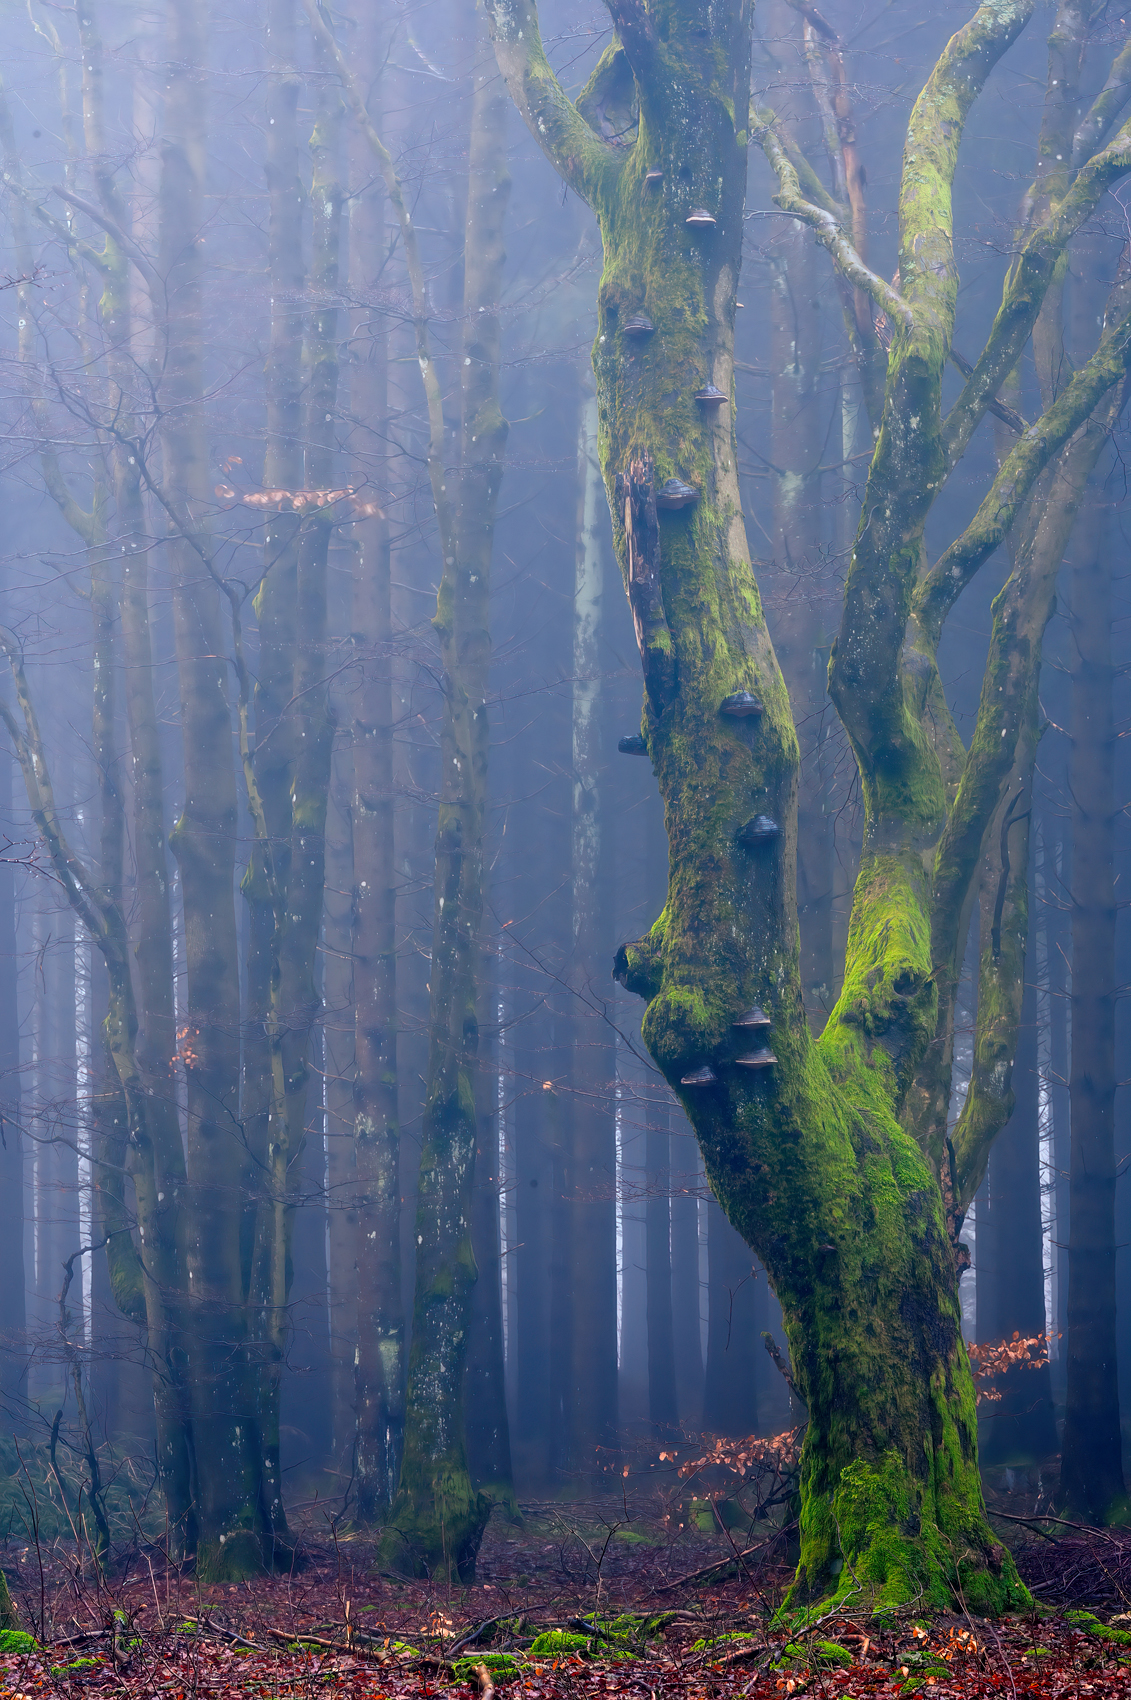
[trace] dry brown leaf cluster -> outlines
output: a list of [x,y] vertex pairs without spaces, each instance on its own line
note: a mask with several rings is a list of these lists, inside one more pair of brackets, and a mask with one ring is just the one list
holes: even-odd
[[347,504],[350,519],[383,517],[382,511],[376,502],[360,500],[353,486],[331,489],[289,491],[284,489],[240,491],[228,484],[220,484],[215,487],[215,493],[220,500],[239,504],[265,512],[292,512],[301,514],[338,503]]
[[1016,1330],[1010,1339],[998,1342],[966,1343],[979,1403],[1000,1401],[1002,1395],[1001,1390],[988,1384],[1014,1367],[1039,1368],[1048,1363],[1048,1337],[1043,1333],[1033,1337],[1023,1337]]

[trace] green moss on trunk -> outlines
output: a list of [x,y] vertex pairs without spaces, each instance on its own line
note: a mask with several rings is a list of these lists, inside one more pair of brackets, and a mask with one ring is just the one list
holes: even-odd
[[[730,409],[701,407],[694,393],[709,382],[730,396],[747,140],[733,118],[747,109],[749,12],[738,0],[712,13],[710,24],[680,0],[612,11],[635,84],[636,135],[623,148],[601,147],[593,88],[580,104],[595,127],[580,139],[545,62],[530,0],[495,0],[491,14],[500,66],[537,139],[598,214],[605,251],[595,352],[602,458],[627,589],[637,577],[615,481],[651,456],[657,484],[674,476],[698,491],[696,502],[658,514],[660,594],[671,649],[670,690],[656,692],[648,666],[656,615],[641,638],[647,687],[642,726],[665,805],[670,852],[669,901],[648,938],[621,948],[617,976],[648,999],[643,1037],[696,1129],[716,1196],[766,1267],[783,1308],[795,1381],[810,1414],[802,1461],[801,1557],[792,1605],[853,1593],[875,1607],[915,1600],[999,1610],[1026,1597],[985,1520],[977,1463],[973,1389],[961,1336],[954,1264],[933,1169],[899,1119],[904,1097],[934,1032],[938,1008],[931,953],[931,857],[953,790],[953,740],[930,656],[901,661],[921,553],[922,526],[945,468],[938,408],[956,280],[948,257],[907,239],[907,272],[919,275],[922,316],[896,332],[887,410],[868,493],[833,680],[861,770],[869,829],[853,914],[844,992],[818,1044],[809,1035],[800,994],[795,900],[797,741],[746,549]],[[1021,6],[950,46],[937,100],[918,110],[926,161],[912,203],[946,204],[962,115],[994,55],[1024,21]],[[753,1045],[733,1023],[754,1002],[770,1015],[771,1064],[743,1067]],[[756,695],[763,713],[737,721],[719,712],[724,697],[740,689]],[[656,330],[643,342],[622,330],[628,314],[646,313]],[[742,832],[759,815],[778,829]],[[659,188],[644,186],[648,168],[663,172]],[[943,709],[941,738],[926,704]]]

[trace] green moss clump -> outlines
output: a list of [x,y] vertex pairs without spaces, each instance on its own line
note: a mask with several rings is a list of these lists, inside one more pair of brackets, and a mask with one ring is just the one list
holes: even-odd
[[1122,1645],[1131,1645],[1131,1632],[1115,1629],[1105,1624],[1092,1613],[1082,1610],[1072,1610],[1065,1613],[1065,1620],[1074,1627],[1105,1640]]
[[590,1647],[590,1637],[574,1632],[559,1630],[552,1630],[541,1633],[533,1642],[530,1651],[532,1656],[559,1656],[587,1652]]
[[452,1668],[457,1679],[461,1681],[474,1681],[479,1666],[485,1667],[496,1680],[520,1676],[523,1667],[520,1661],[509,1654],[499,1653],[485,1653],[475,1657],[462,1657],[455,1660]]
[[36,1649],[38,1644],[35,1637],[21,1630],[8,1628],[0,1631],[0,1656],[8,1656],[30,1652]]
[[813,1662],[829,1668],[849,1668],[853,1662],[853,1655],[841,1645],[832,1641],[822,1640],[815,1643],[813,1650]]
[[692,1651],[702,1651],[729,1643],[752,1640],[753,1636],[747,1632],[731,1632],[712,1638],[702,1638],[692,1643]]
[[68,1664],[50,1667],[52,1675],[58,1676],[73,1672],[96,1667],[100,1661],[93,1658],[79,1658]]

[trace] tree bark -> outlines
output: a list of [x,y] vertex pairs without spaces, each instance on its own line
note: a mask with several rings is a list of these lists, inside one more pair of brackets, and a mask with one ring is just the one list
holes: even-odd
[[[353,1118],[357,1193],[356,1281],[367,1302],[359,1306],[355,1379],[358,1512],[365,1522],[377,1518],[393,1501],[403,1446],[405,1321],[401,1287],[401,1200],[398,1101],[396,891],[394,816],[391,560],[387,521],[379,512],[357,525],[351,627],[354,667],[350,701],[352,714],[354,899],[353,942],[355,1053]],[[368,145],[355,127],[350,140],[350,179],[360,186],[350,220],[350,294],[355,303],[371,299],[384,262],[385,195],[380,184],[372,183]],[[356,420],[381,421],[388,412],[388,332],[375,306],[357,305],[352,311],[351,413]],[[364,12],[358,51],[364,76],[376,80],[380,61],[376,11]],[[391,475],[382,436],[361,445],[379,500],[384,500]],[[365,88],[368,111],[380,112],[380,88]]]
[[598,1448],[614,1444],[618,1409],[615,1179],[616,1161],[612,1084],[616,1069],[614,1047],[591,1014],[593,989],[604,975],[611,932],[609,863],[603,790],[608,786],[608,754],[601,714],[601,635],[605,604],[605,515],[598,451],[598,407],[591,380],[581,380],[577,459],[577,516],[573,608],[572,776],[570,960],[574,995],[565,1029],[572,1037],[570,1063],[572,1094],[561,1121],[569,1145],[563,1189],[555,1194],[555,1210],[569,1242],[560,1261],[568,1286],[568,1315],[551,1320],[551,1374],[558,1377],[563,1430],[557,1457],[583,1492],[596,1489],[602,1474]]
[[[922,533],[936,495],[1028,337],[1068,225],[1086,215],[1105,171],[1124,172],[1131,158],[1088,167],[1018,260],[994,334],[945,424],[940,396],[958,288],[951,233],[951,191],[964,120],[991,69],[1029,20],[1029,1],[982,9],[947,45],[911,114],[901,195],[899,290],[872,274],[833,211],[807,200],[771,119],[758,124],[779,181],[778,205],[810,223],[848,281],[880,303],[893,328],[884,410],[830,671],[831,694],[858,760],[866,823],[842,995],[818,1043],[809,1037],[799,985],[795,911],[797,743],[746,552],[728,407],[697,395],[707,383],[731,397],[734,300],[744,207],[749,15],[737,0],[705,24],[677,6],[659,17],[623,0],[611,6],[616,33],[577,108],[567,100],[546,63],[531,0],[493,0],[490,10],[499,66],[535,137],[565,180],[595,208],[604,244],[596,365],[606,481],[645,674],[645,736],[665,801],[672,864],[667,906],[650,934],[618,953],[619,977],[648,1000],[643,1036],[696,1128],[716,1196],[765,1265],[782,1306],[798,1390],[810,1413],[801,1467],[801,1555],[794,1600],[867,1591],[873,1599],[972,1602],[989,1611],[1025,1597],[985,1518],[977,1469],[974,1403],[939,1175],[944,1173],[947,1084],[907,1097],[952,995],[982,845],[1025,747],[1048,585],[1013,576],[997,604],[988,680],[969,756],[959,747],[938,680],[933,650],[954,598],[1001,540],[1040,475],[1124,372],[1130,326],[1118,305],[1092,358],[1011,454],[976,520],[929,570]],[[630,73],[640,121],[617,148],[584,122],[597,91]],[[766,1057],[735,1022],[754,1005],[770,1016]],[[658,329],[639,354],[621,327],[642,311]],[[742,690],[762,707],[738,718],[729,699]],[[644,184],[647,166],[663,173],[659,191]]]
[[1070,785],[1073,839],[1070,1115],[1071,1123],[1066,1356],[1067,1382],[1059,1504],[1071,1518],[1101,1525],[1126,1518],[1127,1498],[1123,1472],[1117,1370],[1115,1200],[1115,1002],[1114,734],[1112,693],[1110,549],[1107,506],[1095,487],[1079,526],[1070,592],[1071,624],[1076,655],[1072,684]]
[[465,1451],[464,1378],[471,1291],[475,1278],[470,1223],[476,1137],[475,1089],[478,1041],[476,972],[483,899],[483,845],[487,758],[488,594],[495,515],[507,430],[498,402],[499,320],[503,257],[502,223],[509,190],[505,150],[506,96],[481,62],[476,69],[472,114],[464,285],[464,321],[459,474],[453,526],[440,528],[446,553],[435,618],[445,672],[431,977],[430,1044],[417,1215],[417,1260],[412,1342],[406,1393],[405,1441],[398,1490],[379,1552],[386,1567],[470,1579],[490,1507],[471,1484]]

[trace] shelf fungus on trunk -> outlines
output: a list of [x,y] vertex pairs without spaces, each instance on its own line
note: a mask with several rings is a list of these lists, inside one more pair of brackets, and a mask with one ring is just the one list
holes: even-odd
[[774,820],[765,815],[757,815],[745,823],[737,834],[737,842],[745,848],[759,848],[772,843],[780,835],[780,828]]
[[645,739],[638,733],[621,737],[618,741],[618,752],[623,754],[639,756],[647,756],[649,752]]
[[727,717],[741,719],[761,716],[764,711],[763,703],[747,690],[740,690],[725,696],[720,705],[719,713]]
[[716,1082],[717,1077],[712,1069],[707,1065],[703,1065],[681,1078],[681,1084],[685,1086],[696,1086],[709,1085]]
[[655,500],[657,508],[668,510],[678,510],[696,503],[700,496],[699,490],[677,478],[673,477],[665,481],[656,493]]
[[707,384],[695,392],[694,397],[696,403],[706,411],[713,411],[723,405],[728,399],[724,391],[711,384]]
[[732,1025],[736,1028],[748,1031],[767,1028],[771,1025],[771,1019],[760,1006],[755,1005],[739,1017]]
[[622,332],[626,337],[644,339],[651,336],[655,329],[653,322],[646,314],[637,313],[626,317],[622,327]]
[[659,188],[663,181],[663,171],[657,167],[652,167],[645,173],[644,180],[644,187],[649,190],[654,190]]
[[692,209],[685,219],[685,224],[694,229],[713,229],[716,225],[716,218],[706,208],[698,207]]
[[763,1046],[755,1051],[735,1059],[737,1067],[754,1070],[766,1069],[776,1063],[777,1059],[773,1052],[767,1047]]

